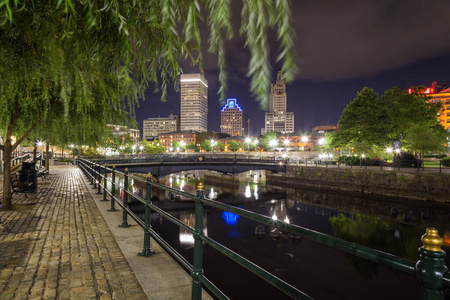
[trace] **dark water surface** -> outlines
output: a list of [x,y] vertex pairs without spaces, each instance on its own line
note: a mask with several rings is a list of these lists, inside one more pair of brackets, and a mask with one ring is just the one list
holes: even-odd
[[[419,258],[417,249],[422,245],[420,239],[427,227],[436,227],[444,241],[444,251],[449,252],[450,220],[450,205],[430,202],[369,197],[327,192],[311,188],[293,189],[270,186],[254,182],[253,178],[245,178],[239,187],[229,188],[205,184],[205,196],[255,212],[282,220],[320,232],[374,248],[415,261]],[[205,206],[204,222],[206,235],[253,262],[316,299],[419,299],[419,287],[414,277],[386,268],[304,239],[299,239],[264,225],[265,236],[255,236],[255,228],[260,224],[231,213]],[[205,244],[203,266],[205,276],[232,299],[292,299]],[[194,238],[176,225],[154,213],[152,217],[152,228],[192,263]],[[195,225],[194,203],[186,199],[170,199],[170,195],[153,190],[153,204],[157,205],[191,226]],[[202,180],[202,172],[194,172],[187,178],[173,176],[164,178],[166,184],[194,194],[196,185]],[[143,198],[145,188],[142,184],[134,184],[134,192]],[[136,201],[129,205],[142,217],[144,208]],[[450,265],[448,256],[445,265]]]

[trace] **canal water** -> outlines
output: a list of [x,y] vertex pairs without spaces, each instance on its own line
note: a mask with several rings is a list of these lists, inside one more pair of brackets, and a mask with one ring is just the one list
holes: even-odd
[[[270,186],[259,180],[265,176],[242,174],[240,184],[227,187],[203,181],[204,171],[176,174],[160,179],[167,185],[194,194],[199,181],[204,184],[206,197],[320,232],[383,251],[415,261],[419,259],[418,249],[421,245],[420,238],[428,227],[436,227],[444,240],[444,250],[448,253],[450,249],[450,204],[365,196],[354,194],[325,191],[308,187],[298,189]],[[260,224],[228,212],[205,206],[204,222],[206,235],[277,276],[315,299],[418,299],[419,288],[414,277],[395,271],[298,237],[264,225],[264,235],[255,235],[255,230]],[[231,299],[292,299],[210,247],[204,245],[204,275],[209,279]],[[192,264],[194,237],[154,212],[152,216],[152,228]],[[195,227],[195,213],[193,201],[153,190],[153,203],[192,227]],[[131,182],[135,194],[145,198],[145,185],[138,182]],[[143,218],[143,206],[138,202],[132,200],[130,207]],[[448,256],[445,265],[450,266]]]

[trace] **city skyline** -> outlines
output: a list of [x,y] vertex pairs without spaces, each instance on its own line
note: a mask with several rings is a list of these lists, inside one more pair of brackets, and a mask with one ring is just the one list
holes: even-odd
[[[432,82],[450,84],[450,43],[446,38],[450,30],[450,23],[446,17],[450,12],[450,6],[444,1],[389,1],[341,2],[323,1],[322,6],[310,1],[292,1],[293,26],[297,34],[296,45],[300,72],[294,81],[286,84],[288,96],[288,110],[295,113],[295,131],[308,131],[322,123],[337,124],[343,110],[363,87],[369,86],[379,93],[396,86],[404,90],[417,85],[431,86]],[[250,121],[250,130],[252,135],[259,135],[259,131],[264,125],[265,110],[260,109],[254,97],[248,92],[250,82],[246,77],[249,54],[241,38],[227,44],[227,56],[228,88],[225,98],[237,98],[242,106],[248,113]],[[208,130],[220,132],[220,109],[223,105],[219,103],[217,93],[219,87],[217,63],[215,56],[204,53],[204,73],[209,83],[208,102],[209,107]],[[137,112],[137,121],[141,128],[143,119],[160,115],[179,114],[179,93],[169,89],[168,102],[160,103],[160,94],[154,94],[150,89],[146,94],[146,101],[140,103],[141,107]],[[274,40],[270,45],[272,51],[270,58],[275,63],[278,45]],[[198,73],[198,67],[188,65],[183,67],[184,73]],[[280,65],[274,63],[271,74],[273,83]]]

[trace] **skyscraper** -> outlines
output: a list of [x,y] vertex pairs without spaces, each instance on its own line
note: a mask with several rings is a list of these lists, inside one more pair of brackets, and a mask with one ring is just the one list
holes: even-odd
[[289,133],[294,132],[294,116],[293,112],[287,112],[287,99],[286,86],[282,77],[282,72],[278,71],[277,75],[277,79],[275,83],[271,84],[271,91],[269,97],[269,112],[266,113],[265,118],[265,128],[260,129],[262,134],[271,131],[276,131],[282,133]]
[[237,102],[236,98],[229,98],[226,103],[221,110],[221,123],[220,128],[222,133],[230,134],[232,136],[244,136],[246,131],[245,132],[245,127],[247,123],[248,119],[247,115],[242,109]]
[[204,78],[202,74],[197,73],[195,74],[182,74],[180,80],[181,91],[180,112],[180,130],[184,131],[187,130],[192,130],[200,132],[207,132],[208,112],[208,83]]

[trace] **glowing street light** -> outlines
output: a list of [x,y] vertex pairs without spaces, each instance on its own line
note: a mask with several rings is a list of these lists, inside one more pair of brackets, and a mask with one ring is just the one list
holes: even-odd
[[386,152],[390,154],[391,152],[392,154],[393,149],[391,147],[387,147],[389,148],[386,148]]
[[303,136],[302,135],[301,140],[303,143],[307,143],[308,141],[309,140],[307,136]]
[[287,147],[290,143],[290,140],[286,139],[283,141],[283,143],[285,146],[285,150],[287,153]]
[[274,151],[275,154],[275,148],[278,143],[275,139],[271,140],[269,143],[270,146]]
[[320,138],[318,142],[320,146],[321,144],[321,146],[325,143],[325,139],[324,138]]
[[216,144],[216,141],[213,139],[210,140],[210,141],[212,148],[212,152],[214,152],[214,148]]
[[249,153],[250,142],[251,144],[251,139],[252,138],[248,137],[245,139],[245,141],[248,145],[248,151]]

